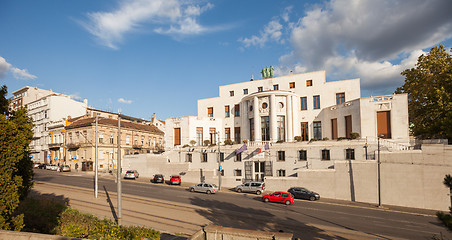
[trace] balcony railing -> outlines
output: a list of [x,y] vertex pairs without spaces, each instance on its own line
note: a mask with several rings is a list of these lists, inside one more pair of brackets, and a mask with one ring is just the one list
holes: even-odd
[[58,148],[62,147],[62,143],[51,143],[49,144],[48,145],[49,149],[60,149]]
[[80,148],[80,144],[78,143],[70,143],[66,145],[67,149],[70,150],[78,150],[76,149]]

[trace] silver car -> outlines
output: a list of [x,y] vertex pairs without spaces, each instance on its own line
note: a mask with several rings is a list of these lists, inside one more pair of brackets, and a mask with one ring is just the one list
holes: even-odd
[[194,185],[189,187],[189,191],[192,192],[203,192],[207,194],[216,193],[218,190],[217,186],[215,184],[201,183],[200,184]]
[[235,190],[240,193],[243,192],[250,192],[255,193],[258,195],[260,195],[265,189],[265,183],[261,182],[248,182],[243,184],[242,184],[235,187]]
[[139,177],[139,174],[137,170],[128,170],[125,174],[124,178],[127,179],[135,179]]

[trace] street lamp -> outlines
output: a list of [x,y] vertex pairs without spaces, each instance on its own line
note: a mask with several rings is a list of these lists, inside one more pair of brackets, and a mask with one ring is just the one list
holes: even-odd
[[221,159],[220,142],[220,133],[219,131],[215,133],[219,134],[218,135],[218,143],[217,141],[218,147],[218,162],[219,168],[218,167],[219,176],[218,174],[219,178],[219,183],[218,190],[221,190],[222,176],[222,172]]
[[378,157],[377,167],[378,181],[378,207],[381,207],[381,183],[380,176],[381,172],[380,167],[381,163],[380,158],[380,138],[384,137],[384,135],[380,134],[378,135],[377,135]]

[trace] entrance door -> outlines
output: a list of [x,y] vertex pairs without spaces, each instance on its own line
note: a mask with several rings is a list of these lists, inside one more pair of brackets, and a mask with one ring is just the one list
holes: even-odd
[[174,146],[181,145],[181,141],[180,130],[182,129],[178,128],[174,128]]
[[381,136],[384,138],[391,138],[391,128],[390,115],[390,111],[383,111],[381,112],[377,112],[377,136]]
[[254,162],[255,170],[254,168],[255,181],[264,181],[265,171],[265,162]]

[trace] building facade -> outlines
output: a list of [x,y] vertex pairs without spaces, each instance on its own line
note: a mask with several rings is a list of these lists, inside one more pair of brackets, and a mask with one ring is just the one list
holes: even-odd
[[[66,145],[67,151],[66,156],[67,162],[74,166],[76,164],[83,170],[92,171],[96,156],[96,140],[97,142],[97,153],[99,170],[104,171],[111,170],[116,167],[118,157],[118,120],[113,118],[97,117],[97,125],[96,122],[96,117],[86,116],[68,120],[69,124],[65,127],[66,133]],[[121,138],[120,142],[121,150],[121,156],[143,153],[159,152],[163,150],[163,132],[153,125],[133,122],[123,119],[121,114]],[[97,139],[96,136],[96,129],[97,131]]]
[[54,93],[52,90],[46,90],[35,87],[26,86],[13,92],[12,91],[13,98],[12,96],[10,104],[9,106],[10,110],[14,111],[22,107],[26,107],[27,104],[33,101],[35,101],[45,96],[46,96],[50,95]]

